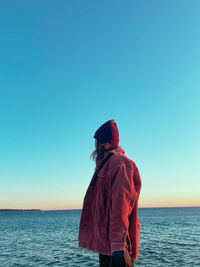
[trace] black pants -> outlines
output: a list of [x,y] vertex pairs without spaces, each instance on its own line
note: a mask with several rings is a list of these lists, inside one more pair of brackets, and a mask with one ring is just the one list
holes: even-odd
[[106,255],[102,254],[99,254],[99,261],[100,267],[109,267],[111,256]]
[[100,267],[134,267],[134,263],[132,259],[131,262],[131,264],[129,258],[127,261],[127,255],[126,253],[125,261],[123,262],[114,262],[111,260],[111,256],[106,255],[102,254],[99,254],[99,261]]

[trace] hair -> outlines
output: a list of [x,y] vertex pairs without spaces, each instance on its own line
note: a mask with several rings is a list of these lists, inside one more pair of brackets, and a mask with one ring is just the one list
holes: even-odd
[[97,141],[97,145],[95,149],[92,153],[90,157],[91,160],[91,158],[96,162],[96,166],[104,157],[105,153],[118,147],[116,146],[115,146],[109,143],[102,144]]

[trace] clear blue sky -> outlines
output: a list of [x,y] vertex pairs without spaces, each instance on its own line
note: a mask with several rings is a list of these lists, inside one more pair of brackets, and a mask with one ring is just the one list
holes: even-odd
[[120,145],[126,151],[126,155],[136,162],[143,182],[139,207],[156,206],[177,206],[200,205],[200,172],[199,168],[200,156],[200,100],[200,0],[182,0],[170,1],[166,0],[108,1],[52,1],[48,0],[38,1],[5,1],[0,2],[0,121],[1,125],[0,136],[0,208],[30,208],[53,209],[81,208],[83,199],[94,170],[94,163],[89,157],[94,148],[94,132],[101,124],[110,119],[114,119],[118,125],[120,136]]

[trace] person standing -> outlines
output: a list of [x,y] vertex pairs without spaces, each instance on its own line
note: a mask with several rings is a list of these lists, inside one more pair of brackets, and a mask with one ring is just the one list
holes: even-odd
[[99,261],[100,267],[119,267],[126,266],[130,267],[134,266],[134,260],[138,260],[138,249],[140,237],[140,222],[137,216],[138,212],[138,203],[141,187],[141,178],[137,167],[135,163],[125,155],[125,151],[119,145],[119,134],[116,122],[110,119],[98,128],[94,135],[95,141],[95,149],[91,156],[96,163],[96,168],[85,195],[83,203],[79,227],[78,246],[95,252],[99,253]]

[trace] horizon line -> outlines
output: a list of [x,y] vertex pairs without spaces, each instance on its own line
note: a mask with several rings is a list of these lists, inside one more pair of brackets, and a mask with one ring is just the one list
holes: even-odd
[[[19,211],[17,210],[26,211],[57,211],[61,210],[59,211],[66,210],[82,210],[82,208],[78,208],[64,209],[48,209],[32,208],[28,209],[24,208],[0,208],[0,211],[6,210],[10,211],[8,210]],[[138,209],[148,209],[165,208],[200,208],[200,204],[199,206],[160,206],[144,207],[138,207]]]
[[[200,206],[159,206],[155,207],[157,206],[154,206],[150,207],[138,207],[138,209],[147,209],[156,208],[154,209],[159,208],[200,208]],[[82,210],[82,208],[78,208],[76,209],[41,209],[39,210],[44,211],[59,210]]]

